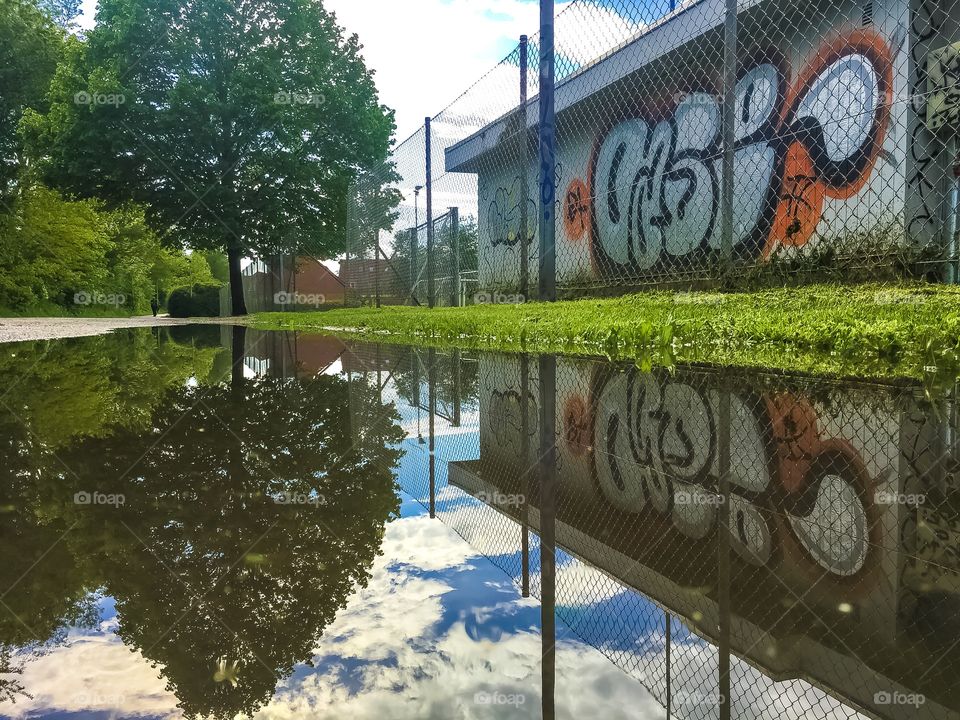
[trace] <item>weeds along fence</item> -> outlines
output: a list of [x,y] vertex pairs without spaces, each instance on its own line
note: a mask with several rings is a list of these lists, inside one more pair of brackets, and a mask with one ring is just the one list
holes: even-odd
[[[495,291],[531,298],[554,286],[561,295],[608,292],[643,286],[687,286],[811,279],[880,279],[908,275],[949,282],[957,280],[958,187],[957,138],[960,121],[960,0],[578,0],[559,4],[555,22],[554,135],[540,125],[540,37],[532,35],[417,132],[396,146],[387,164],[365,170],[350,190],[346,254],[353,267],[345,278],[349,304],[375,303],[377,282],[405,282],[389,301],[438,305]],[[416,247],[425,249],[424,268],[401,268],[412,227]],[[434,220],[456,208],[459,232],[438,233]],[[541,134],[550,135],[555,164],[540,162]]]

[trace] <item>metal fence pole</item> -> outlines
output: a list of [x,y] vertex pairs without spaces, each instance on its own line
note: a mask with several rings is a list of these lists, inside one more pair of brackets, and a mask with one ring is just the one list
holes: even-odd
[[426,185],[427,263],[428,307],[433,308],[435,304],[434,271],[434,238],[432,192],[432,154],[431,131],[431,117],[426,117],[425,122],[426,146],[425,156],[426,164]]
[[722,120],[722,133],[723,143],[721,204],[722,224],[721,252],[722,258],[721,265],[724,273],[729,272],[733,258],[733,245],[734,155],[736,120],[736,108],[735,99],[737,75],[737,53],[738,33],[737,0],[726,0],[726,11],[724,31],[723,113]]
[[374,240],[375,254],[374,262],[375,282],[375,298],[376,306],[379,310],[381,306],[380,266],[380,251],[379,238]]
[[452,261],[452,278],[451,305],[455,307],[460,305],[460,286],[461,282],[460,271],[459,232],[459,210],[456,206],[449,209],[451,230],[452,235],[451,239]]
[[528,245],[529,231],[528,205],[529,201],[529,181],[528,177],[529,153],[529,141],[527,133],[528,75],[529,50],[527,34],[520,37],[520,143],[520,166],[521,192],[519,249],[520,255],[520,275],[519,292],[525,299],[529,292],[529,249]]
[[556,167],[555,66],[554,35],[554,0],[540,0],[540,100],[539,119],[540,189],[540,247],[538,283],[540,301],[556,301],[556,181],[555,177]]
[[414,188],[415,202],[414,227],[412,231],[411,244],[411,267],[410,290],[410,298],[413,305],[418,305],[419,301],[416,297],[416,289],[418,278],[418,255],[419,233],[419,195],[423,187],[418,185]]

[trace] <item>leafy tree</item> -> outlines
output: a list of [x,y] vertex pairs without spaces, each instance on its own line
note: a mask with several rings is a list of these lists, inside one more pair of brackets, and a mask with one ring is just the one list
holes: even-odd
[[216,251],[208,251],[198,253],[206,260],[213,278],[218,281],[224,284],[229,283],[229,267],[227,258],[224,253]]
[[81,0],[37,0],[37,5],[57,24],[61,27],[66,28],[70,26],[75,18],[79,16],[81,9]]
[[32,187],[24,190],[15,214],[8,222],[0,243],[0,294],[9,304],[22,306],[34,300],[52,300],[61,302],[79,292],[104,291],[107,278],[107,254],[111,244],[107,229],[93,201],[77,202],[64,201],[56,192],[42,187]]
[[26,109],[43,110],[45,95],[56,68],[62,45],[61,32],[29,0],[4,0],[0,5],[0,210],[9,202],[24,164],[23,149],[17,131],[18,125]]
[[72,41],[50,89],[54,107],[44,116],[32,115],[25,124],[33,153],[50,182],[75,194],[142,201],[149,204],[152,222],[165,230],[164,237],[200,250],[224,251],[228,255],[234,314],[246,313],[241,284],[241,257],[252,254],[267,255],[288,250],[296,238],[308,237],[318,256],[335,256],[342,248],[348,183],[358,170],[382,162],[388,151],[393,125],[392,113],[379,104],[372,76],[363,63],[357,36],[347,37],[319,1],[310,0],[100,0],[97,21],[86,44]]

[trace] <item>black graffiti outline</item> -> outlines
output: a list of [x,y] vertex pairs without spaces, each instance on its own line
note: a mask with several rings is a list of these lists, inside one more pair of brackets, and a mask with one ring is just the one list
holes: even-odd
[[[800,143],[808,153],[815,170],[816,180],[832,188],[844,188],[856,182],[870,165],[890,118],[881,98],[889,96],[891,85],[887,70],[892,61],[887,57],[878,55],[865,37],[854,35],[836,52],[818,60],[818,71],[809,73],[781,121],[778,112],[786,103],[788,76],[782,55],[772,52],[740,67],[737,80],[738,87],[748,74],[765,65],[771,66],[776,73],[777,97],[772,110],[756,130],[736,142],[734,152],[758,145],[767,147],[774,153],[770,181],[759,204],[759,215],[751,232],[733,247],[734,259],[757,259],[765,247],[782,201],[791,200],[780,192],[790,179],[785,176],[787,152],[793,144]],[[699,257],[715,258],[723,252],[709,246],[719,214],[720,196],[718,164],[721,157],[721,140],[718,127],[707,149],[677,152],[677,114],[682,102],[665,121],[670,131],[669,151],[656,198],[659,214],[650,218],[650,225],[661,229],[673,220],[665,198],[669,182],[687,180],[687,189],[678,205],[677,214],[682,220],[687,203],[698,191],[696,174],[678,172],[677,165],[690,160],[702,163],[710,179],[710,216],[704,236],[690,244],[690,249],[675,256],[666,248],[664,235],[652,240],[658,244],[657,259],[647,267],[638,262],[638,252],[646,254],[650,240],[643,231],[645,203],[638,203],[637,187],[645,183],[647,201],[653,200],[653,184],[661,159],[661,147],[652,161],[645,162],[632,182],[626,244],[627,261],[621,264],[610,255],[604,245],[599,214],[606,211],[611,222],[619,223],[623,212],[615,190],[627,148],[622,138],[616,150],[604,192],[597,187],[600,152],[614,131],[634,119],[627,118],[612,124],[597,143],[590,162],[591,195],[594,199],[591,220],[591,249],[595,267],[601,275],[637,276],[656,275]],[[871,126],[860,146],[845,158],[836,161],[829,158],[824,127],[812,116],[798,118],[797,114],[817,82],[825,78],[831,67],[853,56],[862,56],[871,64],[878,91]],[[638,118],[648,129],[643,148],[643,157],[647,158],[659,123],[652,119]],[[752,83],[745,88],[741,112],[749,116],[749,104],[756,90]],[[708,91],[703,88],[686,93],[685,100]],[[799,231],[795,220],[793,234]]]

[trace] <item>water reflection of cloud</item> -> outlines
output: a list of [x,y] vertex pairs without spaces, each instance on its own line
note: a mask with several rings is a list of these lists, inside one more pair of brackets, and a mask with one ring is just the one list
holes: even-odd
[[[419,514],[392,522],[387,528],[381,556],[376,560],[367,588],[358,590],[327,630],[316,652],[316,669],[299,667],[292,677],[282,682],[273,701],[256,716],[262,720],[296,718],[441,718],[540,717],[541,642],[537,628],[539,609],[535,601],[522,599],[501,573],[483,560],[446,525]],[[131,654],[109,627],[107,632],[72,635],[67,644],[28,664],[24,681],[36,699],[0,707],[0,716],[15,718],[68,716],[179,719],[175,697],[166,691],[157,673],[139,653]],[[592,648],[565,636],[557,641],[557,717],[660,718],[664,712],[637,684]],[[523,705],[493,706],[475,702],[477,693],[523,696]]]

